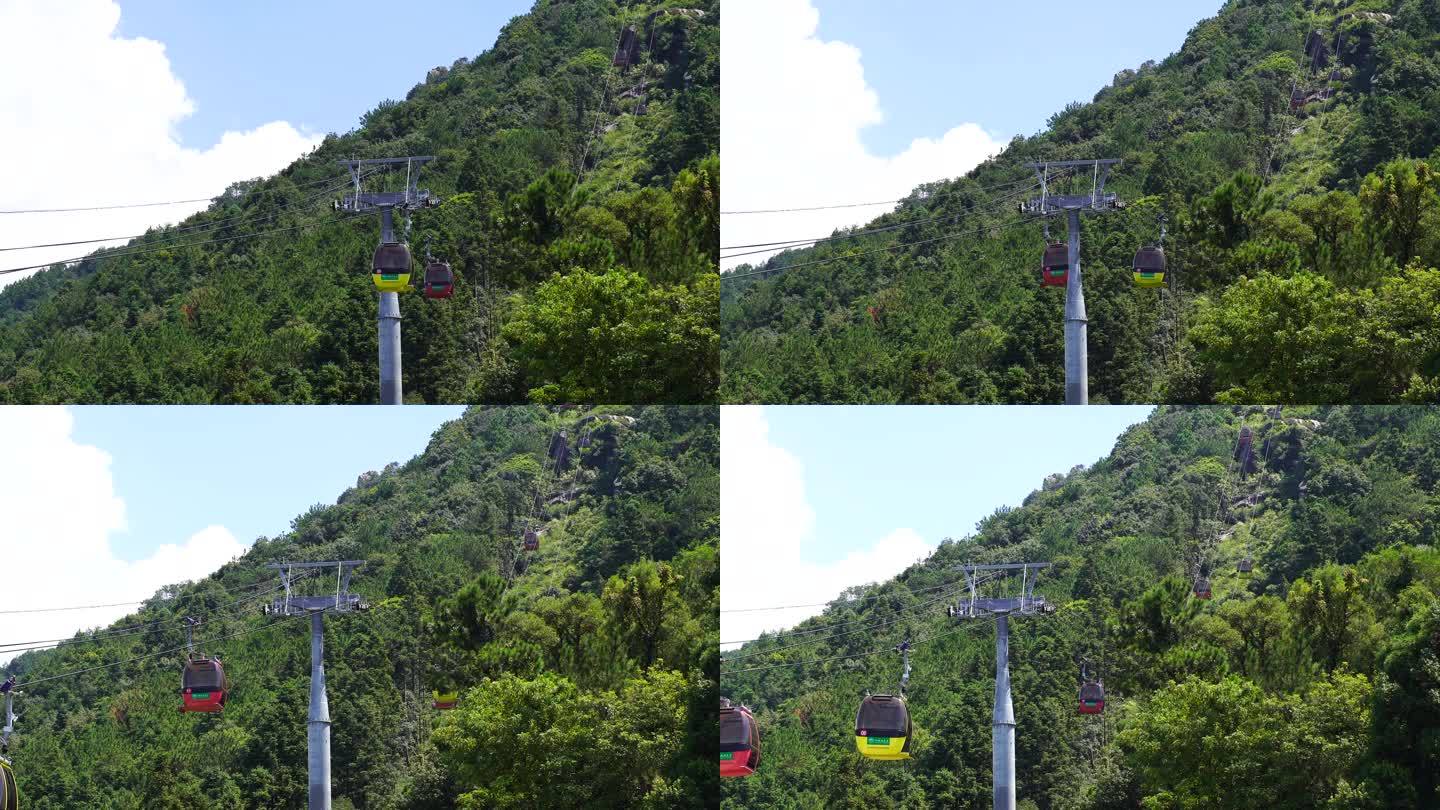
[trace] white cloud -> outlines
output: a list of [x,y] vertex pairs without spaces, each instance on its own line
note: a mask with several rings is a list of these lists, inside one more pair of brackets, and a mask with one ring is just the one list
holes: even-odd
[[[202,150],[181,145],[175,127],[196,110],[180,78],[173,74],[163,43],[141,38],[120,38],[115,31],[122,11],[116,0],[0,0],[0,139],[7,156],[0,164],[0,210],[71,207],[215,197],[234,181],[273,174],[319,143],[323,136],[303,133],[284,121],[266,123],[246,132],[226,132],[215,146]],[[186,205],[61,214],[0,215],[0,246],[49,243],[142,233],[149,227],[172,223],[206,207],[204,202]],[[0,252],[0,269],[32,265],[86,254],[99,245]],[[0,275],[0,286],[30,274]]]
[[[834,563],[817,563],[807,560],[806,545],[814,543],[815,514],[806,497],[804,471],[800,459],[771,441],[763,409],[758,406],[726,406],[721,409],[721,447],[722,461],[721,518],[722,610],[827,602],[848,587],[887,580],[935,549],[911,528],[897,527],[866,549],[852,552]],[[762,631],[783,629],[824,611],[819,607],[769,612],[721,613],[721,639],[729,641],[756,638]]]
[[[150,557],[132,562],[118,559],[111,548],[110,535],[126,528],[125,503],[116,493],[107,452],[73,439],[73,416],[67,409],[48,408],[8,408],[0,422],[0,549],[0,611],[125,602],[148,598],[166,584],[201,578],[246,550],[224,526],[205,526],[182,543],[161,545]],[[4,615],[2,642],[8,643],[68,637],[78,630],[102,626],[135,610],[134,606],[90,610]],[[0,663],[13,656],[0,650]]]
[[[860,139],[861,130],[884,120],[878,96],[866,83],[859,49],[842,42],[818,39],[819,12],[810,0],[727,0],[722,26],[722,99],[723,211],[769,209],[900,199],[920,184],[961,175],[1006,146],[974,123],[960,123],[938,139],[918,138],[902,153],[890,157],[871,154]],[[890,209],[883,206],[775,215],[731,216],[722,217],[722,245],[742,245],[826,236],[835,228],[865,223]],[[763,254],[721,262],[727,267],[767,258]]]

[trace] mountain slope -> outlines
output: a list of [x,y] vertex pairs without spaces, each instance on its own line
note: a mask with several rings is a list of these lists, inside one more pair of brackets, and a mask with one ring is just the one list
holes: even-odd
[[[1440,187],[1435,171],[1440,143],[1440,7],[1430,0],[1229,0],[1216,17],[1198,23],[1176,55],[1122,72],[1088,104],[1072,104],[1052,117],[1045,132],[1021,139],[963,178],[926,183],[890,213],[865,226],[889,230],[784,253],[755,268],[743,266],[724,279],[722,294],[723,401],[807,402],[1057,402],[1063,399],[1063,290],[1039,288],[1042,228],[1015,213],[1015,203],[1039,192],[1026,162],[1110,157],[1123,159],[1107,186],[1129,204],[1124,210],[1086,218],[1081,246],[1088,312],[1091,400],[1098,402],[1315,402],[1432,400],[1440,374],[1440,332],[1432,316],[1440,307]],[[1159,214],[1169,216],[1167,289],[1136,289],[1129,267],[1137,247],[1157,239]],[[1089,175],[1071,180],[1076,194],[1090,192]],[[1064,239],[1065,222],[1054,221],[1051,235]]]
[[[772,636],[724,656],[721,694],[754,707],[763,729],[763,759],[756,777],[725,780],[723,807],[990,807],[990,712],[994,672],[994,622],[947,619],[944,606],[959,599],[957,563],[1052,561],[1035,592],[1059,606],[1054,614],[1012,619],[1011,654],[1021,808],[1228,807],[1431,807],[1440,800],[1436,754],[1425,741],[1440,724],[1435,661],[1440,660],[1440,554],[1434,547],[1440,503],[1440,415],[1423,408],[1238,408],[1163,408],[1121,436],[1111,454],[1091,466],[1052,476],[1018,508],[998,510],[961,541],[948,540],[928,559],[888,582],[853,589],[820,616],[797,627],[810,635]],[[855,707],[866,690],[890,691],[900,676],[900,657],[887,649],[907,638],[915,640],[909,698],[916,729],[911,762],[863,761],[853,743]],[[1082,662],[1106,687],[1106,708],[1100,718],[1076,714]],[[1255,473],[1242,478],[1235,456],[1239,427],[1255,430]],[[1203,574],[1212,582],[1213,601],[1192,596],[1193,579]],[[1237,570],[1246,556],[1254,561],[1251,573]]]
[[[538,807],[704,807],[717,790],[713,768],[718,591],[718,416],[715,408],[606,408],[593,411],[515,407],[472,410],[438,429],[423,454],[365,475],[333,505],[314,507],[209,578],[169,588],[101,635],[82,634],[57,650],[30,652],[17,659],[23,713],[10,749],[27,808],[142,807],[274,808],[304,806],[309,655],[306,621],[261,615],[259,603],[278,597],[272,561],[364,559],[352,586],[371,606],[363,614],[327,616],[325,642],[337,808]],[[233,688],[223,715],[180,715],[179,677],[184,616],[198,617],[197,648],[224,660]],[[458,688],[460,708],[444,713],[431,709],[430,692]],[[519,537],[530,525],[542,528],[538,552],[523,552]],[[333,579],[304,586],[333,594]]]
[[[405,389],[411,401],[543,401],[710,402],[717,374],[718,8],[717,0],[539,0],[531,12],[508,23],[489,52],[435,70],[401,102],[386,101],[364,115],[357,130],[334,136],[273,178],[236,183],[204,213],[70,266],[50,269],[0,290],[0,402],[373,402],[377,396],[376,296],[369,278],[371,254],[379,240],[378,216],[345,217],[329,207],[347,184],[338,159],[434,154],[420,178],[444,203],[416,213],[408,238],[422,268],[426,249],[450,262],[458,277],[454,297],[440,302],[402,296]],[[404,170],[367,179],[367,190],[398,190],[404,186]]]

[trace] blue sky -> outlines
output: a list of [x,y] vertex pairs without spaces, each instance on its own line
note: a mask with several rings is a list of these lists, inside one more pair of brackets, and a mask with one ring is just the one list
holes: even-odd
[[1011,407],[799,407],[765,407],[772,442],[798,456],[804,465],[806,494],[816,513],[816,538],[806,557],[820,563],[835,561],[901,525],[912,528],[928,541],[969,534],[979,520],[1003,505],[1016,506],[1052,472],[1067,472],[1074,464],[1090,464],[1109,453],[1121,431],[1149,415],[1151,406],[1111,406],[1079,408],[1021,406]]
[[[1002,150],[1018,135],[1033,135],[1070,102],[1088,102],[1122,70],[1174,54],[1197,23],[1218,13],[1223,0],[1034,0],[1022,3],[980,3],[970,0],[728,0],[722,23],[722,133],[724,211],[823,207],[775,215],[722,216],[721,245],[765,244],[827,234],[835,229],[863,224],[886,212],[886,207],[822,208],[828,205],[902,199],[921,184],[960,177]],[[741,251],[720,261],[723,268],[762,263],[770,254]]]
[[98,447],[111,455],[115,493],[125,501],[128,530],[112,535],[115,557],[129,561],[144,558],[164,543],[183,543],[191,534],[215,523],[226,527],[246,546],[262,535],[272,537],[288,529],[290,520],[315,503],[332,503],[362,472],[381,469],[389,461],[405,462],[423,450],[433,432],[445,421],[459,417],[464,408],[435,406],[384,409],[377,407],[204,407],[160,406],[152,407],[75,407],[74,440]]
[[[5,0],[0,3],[0,31],[11,34],[0,54],[0,108],[15,113],[5,119],[5,147],[28,158],[0,167],[0,209],[41,209],[198,199],[201,203],[0,217],[0,245],[34,245],[136,233],[184,219],[233,182],[272,175],[316,147],[326,133],[351,131],[363,115],[387,99],[400,100],[434,68],[491,50],[501,27],[530,8],[533,0],[430,0],[410,5],[363,0],[233,0]],[[26,249],[6,254],[5,267],[33,266],[81,255],[74,246]],[[0,288],[27,275],[0,275]]]
[[191,147],[208,148],[224,131],[241,131],[278,119],[319,132],[346,132],[358,124],[360,116],[385,98],[400,99],[436,65],[449,65],[460,56],[473,58],[492,47],[499,29],[515,16],[529,11],[533,0],[428,0],[414,5],[370,0],[253,0],[201,3],[190,0],[121,0],[120,35],[154,39],[164,43],[173,69],[196,104],[196,114],[178,126],[182,142]]
[[917,136],[938,137],[959,121],[975,122],[994,134],[1030,135],[1042,130],[1048,117],[1071,101],[1087,101],[1121,69],[1136,67],[1150,58],[1158,61],[1178,49],[1197,21],[1216,15],[1223,0],[1097,0],[1087,3],[1059,0],[983,4],[972,0],[904,0],[879,4],[870,0],[814,0],[820,12],[820,38],[848,42],[862,50],[866,79],[879,94],[886,122],[861,131],[866,144],[883,155],[901,151]]

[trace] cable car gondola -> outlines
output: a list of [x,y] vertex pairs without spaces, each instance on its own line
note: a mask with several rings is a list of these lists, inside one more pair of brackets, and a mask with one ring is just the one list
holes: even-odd
[[1062,242],[1052,242],[1046,248],[1042,262],[1042,286],[1052,286],[1063,287],[1067,285],[1069,265],[1069,252],[1067,244]]
[[448,263],[436,261],[432,261],[426,267],[423,292],[426,298],[435,299],[450,298],[453,294],[453,273]]
[[855,739],[857,750],[867,758],[881,760],[901,760],[910,758],[910,742],[913,736],[913,726],[904,697],[899,695],[878,694],[865,696],[857,712]]
[[1078,714],[1103,714],[1105,701],[1103,682],[1087,680],[1080,688],[1078,696]]
[[1195,581],[1193,593],[1196,598],[1204,600],[1208,600],[1212,598],[1211,584],[1208,578],[1204,577],[1198,577]]
[[182,676],[183,712],[222,713],[230,686],[219,658],[208,658],[203,655],[192,655],[186,663]]
[[527,551],[537,551],[539,547],[539,537],[538,532],[533,529],[528,529],[523,536],[523,548]]
[[11,764],[8,760],[0,757],[0,810],[19,810],[19,798],[18,787]]
[[761,751],[758,724],[748,707],[730,705],[729,701],[722,699],[720,714],[720,777],[743,777],[753,775],[759,766]]
[[406,290],[410,286],[411,266],[411,255],[407,245],[399,242],[381,243],[373,255],[373,280],[377,289],[382,292],[398,292]]
[[1133,274],[1136,285],[1143,288],[1163,287],[1166,268],[1166,258],[1162,247],[1151,245],[1147,245],[1139,249],[1135,255],[1133,265]]
[[455,708],[458,702],[458,691],[443,692],[439,691],[432,691],[432,708],[439,710],[450,710]]
[[1237,571],[1241,573],[1250,573],[1253,569],[1253,560],[1248,556],[1241,559],[1237,564]]

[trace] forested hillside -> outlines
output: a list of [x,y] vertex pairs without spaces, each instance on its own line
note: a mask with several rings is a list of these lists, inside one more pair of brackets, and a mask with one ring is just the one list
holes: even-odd
[[[435,155],[419,178],[444,204],[416,212],[407,236],[422,271],[426,249],[456,270],[455,296],[437,301],[402,295],[404,391],[412,402],[711,402],[718,377],[718,210],[719,0],[537,0],[534,10],[506,25],[490,50],[435,69],[401,101],[385,101],[364,115],[357,130],[330,138],[273,178],[236,183],[205,212],[74,264],[48,269],[0,291],[0,402],[375,402],[378,396],[375,290],[370,278],[371,256],[380,238],[379,216],[333,212],[330,203],[348,188],[341,159]],[[406,168],[366,178],[366,191],[403,190]]]
[[[1058,608],[1052,613],[1011,618],[1010,660],[1016,722],[1019,807],[1074,810],[1106,808],[1427,808],[1440,806],[1440,757],[1433,742],[1440,725],[1440,556],[1434,546],[1440,505],[1440,414],[1419,407],[1163,408],[1122,435],[1110,456],[1050,477],[1017,508],[997,510],[962,540],[948,540],[928,559],[888,582],[854,588],[792,634],[772,635],[723,656],[721,694],[754,707],[764,737],[758,774],[724,781],[724,808],[990,808],[991,713],[995,668],[995,621],[948,618],[945,607],[961,599],[958,563],[1053,562],[1035,590]],[[915,726],[912,760],[871,762],[855,752],[855,710],[866,690],[892,691],[901,674],[899,656],[888,649],[912,638],[914,669],[907,692]],[[1082,667],[1104,684],[1106,706],[1100,716],[1077,713]],[[1209,581],[1213,599],[1195,596],[1196,579]],[[1237,441],[1243,426],[1252,430],[1251,455]]]
[[[1440,4],[1433,0],[1228,0],[1216,17],[1197,23],[1178,54],[1122,72],[1088,104],[1073,104],[1052,116],[1044,133],[1012,141],[1007,150],[961,179],[941,179],[916,189],[894,212],[811,249],[787,251],[757,267],[742,265],[722,283],[722,399],[731,402],[1060,402],[1063,398],[1063,289],[1041,287],[1042,225],[1017,213],[1017,202],[1040,193],[1028,161],[1122,158],[1108,185],[1127,207],[1084,219],[1081,256],[1089,318],[1090,397],[1093,402],[1386,402],[1434,400],[1440,384],[1440,213]],[[1130,276],[1135,251],[1157,239],[1161,214],[1169,220],[1167,287],[1138,289]],[[1067,227],[1061,217],[1051,223],[1052,236],[1063,241]],[[1074,193],[1089,193],[1092,177],[1074,178]]]
[[[367,560],[350,587],[369,604],[365,611],[325,616],[335,808],[701,808],[714,803],[718,645],[718,414],[713,407],[557,409],[523,406],[472,410],[439,429],[421,456],[362,476],[334,505],[315,507],[208,578],[166,589],[110,628],[17,659],[20,718],[10,748],[26,808],[291,808],[305,806],[309,638],[307,620],[263,615],[259,605],[281,596],[271,561]],[[196,651],[221,657],[233,686],[222,715],[181,714],[181,665],[185,616],[197,618]],[[431,692],[459,689],[459,707],[443,713],[432,708]],[[524,552],[520,538],[530,528],[539,528],[539,550]],[[307,585],[323,594],[339,587],[332,579]]]

